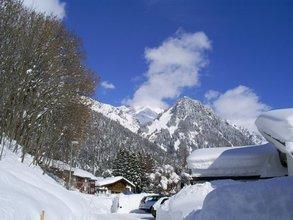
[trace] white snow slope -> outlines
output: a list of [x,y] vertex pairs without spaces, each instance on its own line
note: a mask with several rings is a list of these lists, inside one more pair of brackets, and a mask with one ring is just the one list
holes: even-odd
[[31,165],[32,157],[27,157],[24,163],[21,163],[19,157],[11,152],[11,151],[5,148],[4,151],[4,156],[0,163],[0,220],[13,219],[25,219],[29,220],[34,219],[39,219],[41,211],[45,210],[45,220],[58,219],[96,219],[95,215],[102,213],[110,213],[112,201],[112,197],[87,195],[77,192],[67,190],[50,177],[48,175],[44,175],[40,167]]

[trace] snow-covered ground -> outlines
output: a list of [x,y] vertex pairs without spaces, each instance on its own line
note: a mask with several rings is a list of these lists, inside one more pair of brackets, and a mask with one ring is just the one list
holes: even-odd
[[31,166],[32,158],[28,156],[23,163],[20,162],[20,158],[9,150],[5,148],[4,151],[4,156],[0,163],[0,219],[39,219],[41,211],[44,210],[45,212],[46,219],[95,219],[95,215],[101,213],[110,213],[110,209],[112,204],[112,198],[107,196],[96,196],[83,194],[75,191],[69,191],[47,175],[43,175],[43,172],[40,167],[32,165]]
[[151,220],[154,219],[152,215],[143,211],[138,209],[141,200],[144,196],[149,195],[146,193],[143,193],[139,194],[134,194],[126,195],[122,194],[116,195],[119,199],[119,208],[117,212],[118,213],[107,214],[103,214],[97,215],[98,219],[113,220],[132,220],[143,219],[147,219]]
[[83,219],[87,220],[102,219],[152,219],[152,215],[137,211],[141,198],[147,194],[119,195],[121,208],[118,210],[119,214],[111,214],[111,208],[115,195],[94,195],[84,194],[77,191],[69,191],[62,186],[49,176],[43,173],[41,168],[31,164],[33,157],[27,156],[23,164],[20,162],[19,156],[13,153],[5,147],[3,159],[0,162],[0,220],[6,220],[39,219],[42,210],[45,210],[45,220],[74,219]]

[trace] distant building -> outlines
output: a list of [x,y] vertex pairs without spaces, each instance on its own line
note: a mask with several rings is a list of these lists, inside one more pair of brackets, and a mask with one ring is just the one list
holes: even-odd
[[64,181],[64,185],[68,183],[70,174],[71,174],[71,181],[72,186],[79,190],[81,192],[85,193],[92,194],[96,193],[96,187],[95,185],[96,181],[103,179],[95,176],[89,172],[86,171],[78,168],[72,168],[71,170],[69,165],[61,161],[52,161],[49,171]]
[[96,182],[96,188],[97,192],[101,192],[118,193],[122,193],[133,192],[134,188],[135,190],[135,186],[132,182],[121,176],[117,176],[119,177],[111,177],[100,180]]
[[77,168],[72,168],[71,170],[69,165],[61,161],[53,160],[48,171],[52,173],[63,181],[65,186],[68,183],[70,174],[71,173],[72,182],[72,186],[77,189],[81,192],[90,194],[101,193],[121,193],[134,192],[135,186],[132,182],[121,176],[115,177],[104,178],[95,176],[91,173],[84,170]]
[[72,183],[74,187],[78,189],[82,192],[90,194],[95,194],[96,192],[96,182],[103,179],[104,178],[101,178],[97,177],[90,173],[81,169],[75,168],[74,169],[73,175],[73,179]]

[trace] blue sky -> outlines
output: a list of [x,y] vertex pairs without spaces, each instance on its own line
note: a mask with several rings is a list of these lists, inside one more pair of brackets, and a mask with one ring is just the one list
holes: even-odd
[[[100,75],[107,89],[99,87],[94,96],[97,100],[119,106],[123,101],[131,105],[137,100],[146,97],[155,102],[149,105],[170,105],[177,97],[186,95],[209,104],[221,115],[229,119],[233,118],[240,111],[246,108],[245,114],[250,114],[252,118],[269,108],[279,108],[292,107],[293,59],[293,1],[287,0],[197,0],[98,0],[44,0],[43,2],[59,3],[56,7],[46,5],[53,12],[58,12],[68,27],[79,35],[82,39],[87,56],[86,64]],[[179,86],[172,80],[168,85],[175,85],[175,91],[170,88],[162,82],[156,87],[153,82],[153,69],[168,53],[159,58],[155,55],[165,49],[162,45],[175,43],[179,47],[185,44],[185,40],[199,32],[203,33],[206,37],[210,47],[202,51],[190,50],[189,45],[182,48],[192,55],[200,53],[207,64],[203,67],[193,66],[186,68],[191,71],[197,69],[190,77],[195,77],[193,83],[183,82]],[[144,86],[149,90],[153,90],[153,94],[145,94],[141,92]],[[153,54],[147,54],[146,48],[150,49]],[[168,76],[159,78],[168,81]],[[174,52],[172,59],[177,56]],[[64,13],[59,12],[60,7]],[[180,70],[185,71],[185,66]],[[230,111],[232,105],[234,110]]]
[[66,1],[66,15],[65,22],[82,38],[87,55],[87,64],[97,72],[105,80],[114,84],[117,89],[105,91],[99,88],[95,97],[102,101],[118,105],[124,98],[132,96],[136,88],[144,81],[143,76],[147,69],[147,65],[143,55],[146,47],[157,47],[165,40],[173,35],[179,29],[191,32],[204,31],[212,43],[212,49],[209,53],[209,65],[201,71],[200,86],[187,89],[182,93],[197,99],[202,99],[205,92],[211,89],[223,92],[241,84],[252,88],[263,102],[275,108],[292,106],[293,60],[293,1],[259,1],[255,0],[247,1],[211,1],[207,0],[199,1],[193,0],[185,1],[181,0],[175,1],[160,0],[146,1],[114,1],[110,0],[100,1],[85,0],[79,1]]

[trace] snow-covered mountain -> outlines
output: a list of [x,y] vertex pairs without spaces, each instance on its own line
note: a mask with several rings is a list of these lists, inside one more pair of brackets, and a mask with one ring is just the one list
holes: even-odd
[[142,136],[147,138],[152,142],[158,145],[167,152],[176,153],[183,152],[187,150],[189,153],[195,149],[200,148],[213,147],[234,146],[254,144],[253,140],[238,129],[231,125],[226,121],[215,115],[213,111],[202,104],[198,101],[191,99],[187,97],[183,97],[177,101],[174,105],[161,114],[151,123],[141,128],[139,132]]
[[135,116],[135,118],[139,121],[141,125],[144,125],[150,122],[154,121],[154,119],[156,119],[158,115],[159,114],[149,108],[147,107],[148,108],[141,109],[136,111]]
[[126,128],[130,130],[135,133],[137,133],[141,126],[146,124],[154,120],[158,115],[157,113],[153,111],[149,108],[144,108],[136,110],[132,107],[124,106],[115,107],[111,105],[102,103],[98,101],[89,98],[85,98],[90,102],[91,105],[91,109],[102,114],[108,118],[112,120],[116,121]]
[[[118,146],[123,146],[148,151],[161,156],[163,151],[167,152],[169,159],[173,156],[183,161],[192,151],[198,148],[251,145],[262,142],[257,136],[246,130],[233,125],[217,116],[211,109],[205,106],[198,101],[186,97],[182,97],[173,106],[158,115],[155,112],[148,108],[136,110],[130,107],[124,106],[116,107],[86,98],[90,103],[91,109],[98,114],[98,119],[92,119],[96,127],[93,135],[99,132],[99,143],[93,144],[100,148],[104,148],[107,155],[115,155]],[[156,153],[155,147],[159,151]]]
[[91,119],[88,123],[85,131],[86,137],[80,150],[76,161],[76,165],[81,168],[101,175],[106,170],[112,168],[113,162],[119,149],[123,147],[137,153],[139,152],[144,153],[144,152],[150,154],[155,161],[160,164],[163,161],[171,161],[171,156],[166,154],[165,152],[152,142],[136,133],[139,127],[138,121],[129,113],[129,109],[126,107],[115,107],[86,98],[82,101],[91,108]]
[[91,103],[91,109],[102,114],[108,118],[119,123],[120,124],[124,127],[135,133],[137,133],[140,127],[140,123],[139,121],[136,117],[136,112],[131,108],[124,106],[115,107],[111,105],[102,103],[94,100],[93,99],[89,99]]

